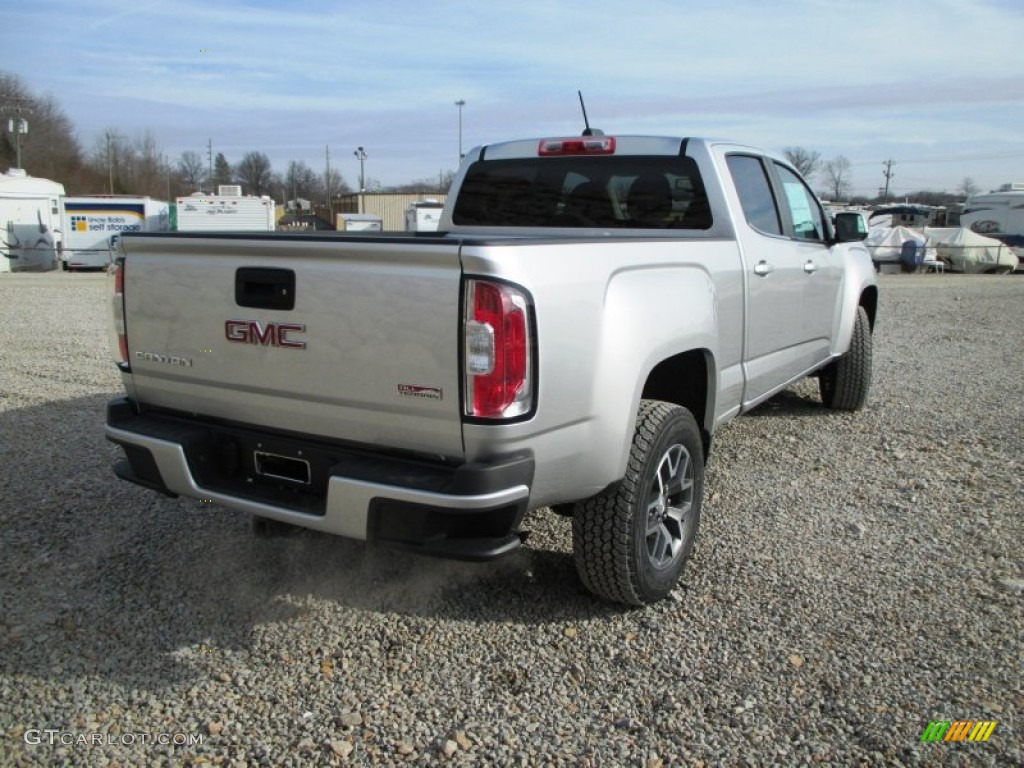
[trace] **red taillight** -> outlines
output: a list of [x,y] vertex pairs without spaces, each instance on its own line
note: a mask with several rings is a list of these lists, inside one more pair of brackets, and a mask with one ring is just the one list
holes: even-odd
[[616,141],[614,137],[597,136],[550,139],[540,140],[538,151],[539,156],[595,155],[609,155],[615,153]]
[[475,280],[467,282],[464,330],[465,346],[465,398],[464,411],[466,415],[481,418],[511,418],[528,413],[532,407],[532,370],[530,328],[527,299],[524,293],[505,284]]

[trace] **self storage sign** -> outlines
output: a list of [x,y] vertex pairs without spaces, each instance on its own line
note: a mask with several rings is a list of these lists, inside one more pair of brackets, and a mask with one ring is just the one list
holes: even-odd
[[118,233],[143,231],[143,215],[139,212],[122,210],[118,211],[87,211],[83,210],[74,213],[69,216],[71,231],[77,233],[88,233],[86,232],[113,234]]

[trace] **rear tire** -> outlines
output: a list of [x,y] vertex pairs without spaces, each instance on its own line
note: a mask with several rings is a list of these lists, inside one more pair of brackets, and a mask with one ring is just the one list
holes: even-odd
[[694,545],[700,518],[704,473],[703,443],[696,421],[687,409],[661,401],[643,400],[640,407],[625,477],[601,494],[578,504],[573,517],[573,541],[574,559],[579,577],[588,590],[605,599],[630,605],[648,604],[666,597],[677,584]]
[[871,384],[872,374],[873,339],[870,324],[865,307],[858,307],[849,351],[822,371],[819,376],[819,387],[823,403],[830,408],[838,410],[854,411],[862,408],[866,403]]

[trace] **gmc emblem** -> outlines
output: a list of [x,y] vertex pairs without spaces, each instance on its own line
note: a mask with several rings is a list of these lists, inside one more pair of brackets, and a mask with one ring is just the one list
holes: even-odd
[[227,320],[225,324],[225,337],[230,342],[299,349],[306,349],[306,342],[287,338],[290,333],[304,333],[307,327],[303,324],[281,323],[271,322],[264,325],[254,320]]

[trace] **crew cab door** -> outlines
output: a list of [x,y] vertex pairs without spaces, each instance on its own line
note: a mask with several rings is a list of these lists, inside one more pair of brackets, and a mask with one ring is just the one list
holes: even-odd
[[749,406],[814,367],[827,357],[841,270],[826,243],[827,232],[823,210],[798,176],[783,166],[759,155],[736,152],[724,156],[732,187],[736,232],[744,258],[747,290],[744,365],[746,376],[744,407]]
[[824,214],[816,198],[801,178],[790,169],[776,162],[772,164],[777,181],[782,191],[784,228],[788,230],[805,278],[801,281],[803,340],[810,365],[814,365],[826,358],[830,352],[837,306],[843,271],[842,258],[846,248],[827,244],[828,230]]

